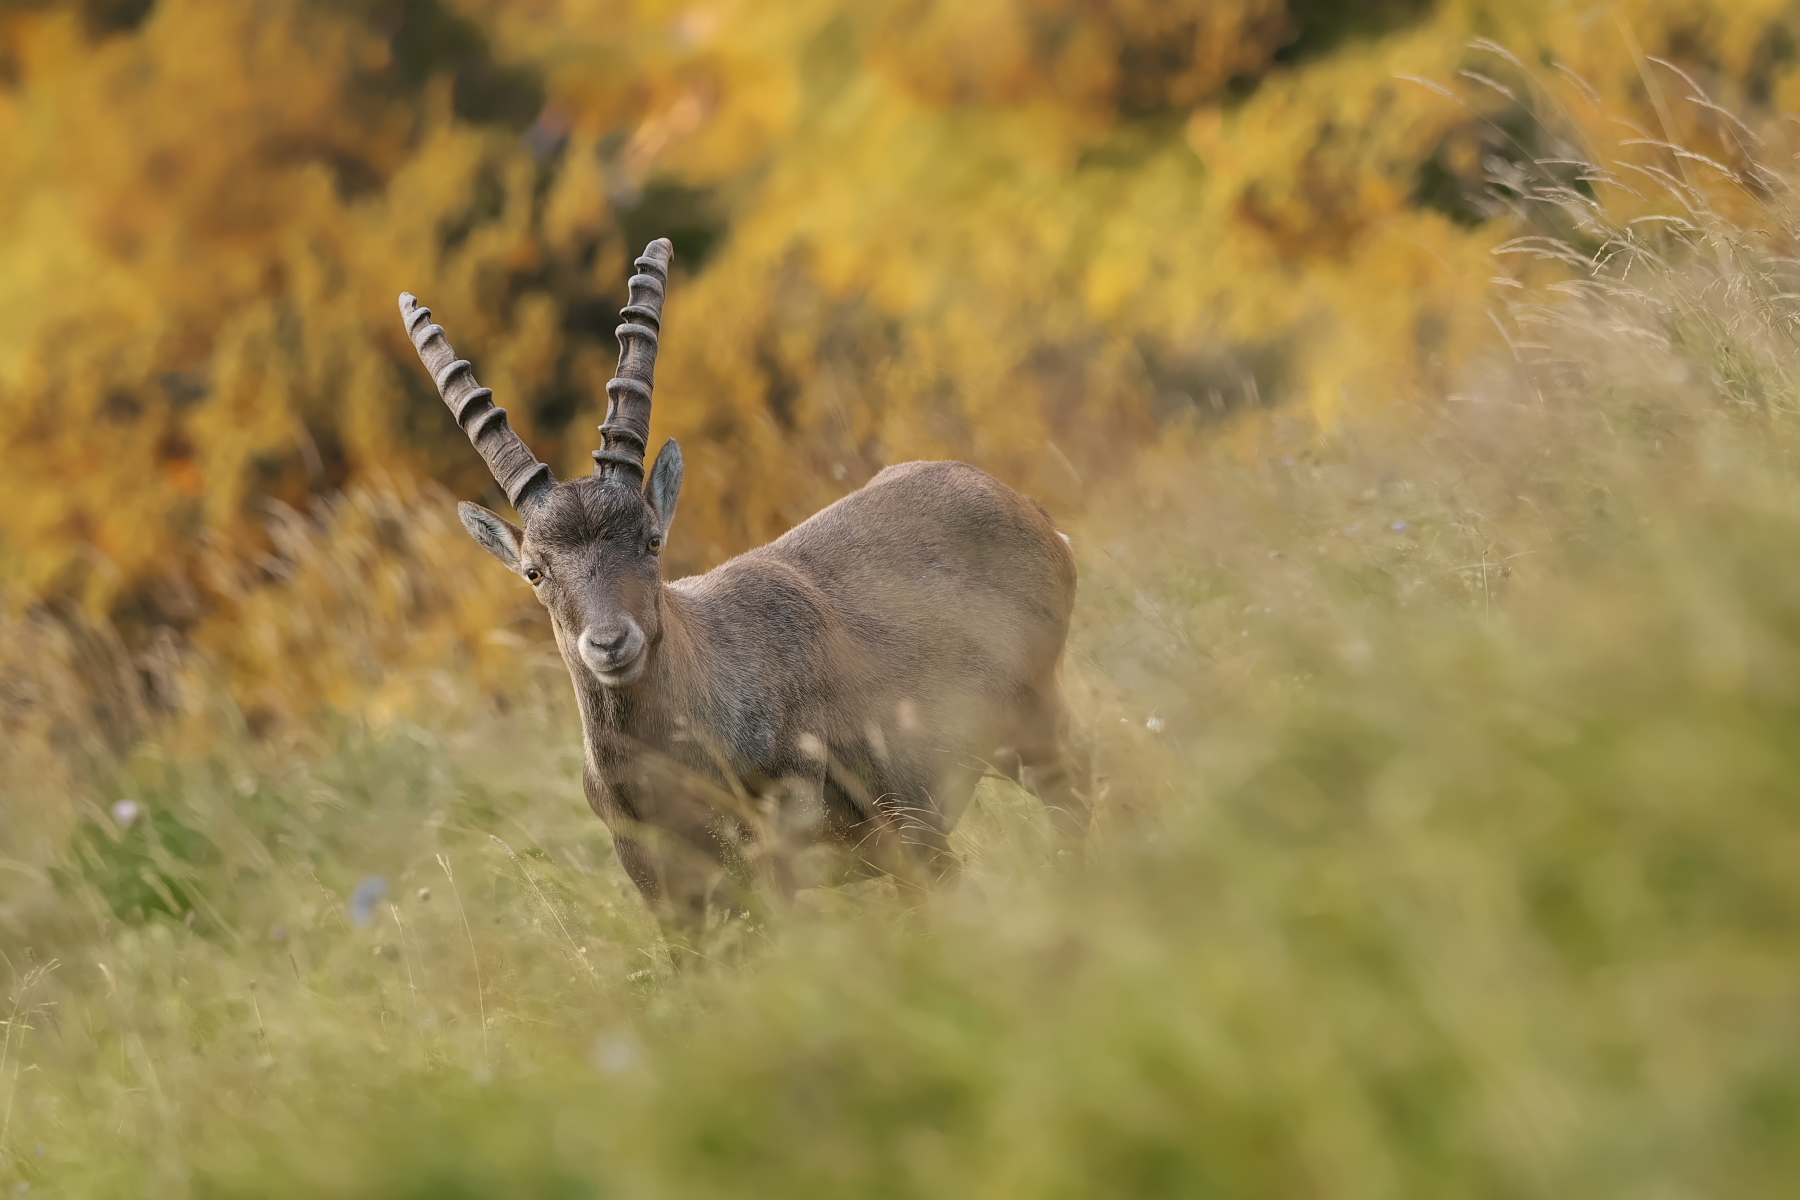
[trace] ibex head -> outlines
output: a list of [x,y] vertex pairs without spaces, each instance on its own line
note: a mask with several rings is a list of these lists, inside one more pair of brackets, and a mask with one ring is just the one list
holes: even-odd
[[644,468],[661,314],[673,246],[658,238],[637,261],[618,337],[621,348],[618,376],[608,383],[609,407],[592,476],[559,483],[508,426],[504,410],[492,406],[490,390],[479,387],[467,362],[456,358],[442,332],[411,294],[401,294],[400,307],[412,340],[442,395],[526,524],[523,530],[478,504],[459,503],[459,516],[472,537],[505,565],[528,581],[551,616],[558,641],[573,670],[578,662],[604,687],[625,687],[641,678],[662,635],[661,551],[669,533],[682,481],[684,463],[676,441],[665,442],[646,483]]

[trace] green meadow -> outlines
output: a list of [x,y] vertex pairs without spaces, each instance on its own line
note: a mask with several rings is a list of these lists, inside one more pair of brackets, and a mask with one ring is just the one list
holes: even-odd
[[[1498,340],[1439,396],[1319,428],[1270,422],[1238,439],[1174,425],[1125,478],[1093,482],[1072,533],[1083,577],[1067,682],[1096,764],[1097,824],[1083,850],[1062,855],[1035,801],[990,780],[957,836],[962,874],[921,896],[865,881],[716,923],[695,952],[672,957],[580,796],[580,738],[562,669],[535,625],[509,637],[504,688],[448,660],[422,677],[406,712],[332,711],[269,730],[209,684],[205,661],[170,660],[181,719],[135,716],[123,652],[102,627],[26,613],[7,625],[0,879],[7,1019],[0,1049],[0,1176],[7,1196],[664,1197],[1771,1197],[1800,1175],[1800,282],[1783,190],[1743,222],[1692,207],[1678,220],[1631,226],[1576,190],[1562,193],[1562,234],[1513,247],[1544,258],[1543,281],[1497,294]],[[445,494],[364,487],[284,527],[286,561],[332,583],[331,629],[350,649],[405,620],[359,599],[492,568],[459,549]]]

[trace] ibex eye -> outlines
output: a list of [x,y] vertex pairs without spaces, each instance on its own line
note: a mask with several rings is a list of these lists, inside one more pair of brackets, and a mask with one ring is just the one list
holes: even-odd
[[541,582],[543,578],[543,573],[538,569],[534,567],[527,569],[525,573],[527,580],[535,585]]
[[653,552],[659,551],[662,545],[662,540],[660,536],[652,535],[649,540],[648,545],[649,549]]

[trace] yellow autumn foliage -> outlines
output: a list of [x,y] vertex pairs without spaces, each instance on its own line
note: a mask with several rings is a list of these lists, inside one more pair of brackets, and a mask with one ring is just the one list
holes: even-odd
[[[0,9],[0,577],[14,606],[58,600],[114,622],[135,645],[172,635],[216,652],[252,710],[353,703],[393,667],[486,658],[489,632],[519,618],[519,597],[468,558],[468,591],[394,609],[409,638],[369,638],[374,665],[353,669],[332,659],[329,587],[302,631],[264,593],[305,574],[291,521],[351,486],[359,497],[316,519],[382,527],[361,509],[434,480],[460,496],[498,497],[414,362],[393,308],[403,287],[424,297],[539,454],[561,473],[585,470],[616,352],[610,337],[629,259],[649,236],[673,236],[679,274],[667,317],[655,433],[682,439],[690,471],[674,562],[694,570],[769,537],[895,460],[962,456],[1032,491],[1069,520],[1147,445],[1177,437],[1235,438],[1246,454],[1291,454],[1340,418],[1442,395],[1471,353],[1496,344],[1490,278],[1529,265],[1491,252],[1510,237],[1560,231],[1504,185],[1538,160],[1621,154],[1717,198],[1756,188],[1741,151],[1800,100],[1800,22],[1785,2],[1476,0],[923,0],[666,3],[659,0],[95,1]],[[407,531],[427,557],[465,554],[450,529]],[[1695,100],[1696,88],[1746,115],[1759,134]]]

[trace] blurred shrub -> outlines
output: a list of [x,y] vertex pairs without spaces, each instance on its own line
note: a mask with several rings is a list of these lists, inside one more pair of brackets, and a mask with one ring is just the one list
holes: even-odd
[[[299,511],[349,485],[436,478],[458,495],[496,497],[399,336],[392,298],[404,286],[427,298],[541,455],[562,471],[584,471],[614,354],[610,336],[628,258],[649,235],[673,233],[684,271],[671,307],[657,423],[689,444],[690,480],[674,562],[693,569],[770,536],[892,461],[921,455],[968,457],[1074,513],[1092,486],[1172,428],[1278,405],[1313,427],[1443,389],[1454,365],[1486,337],[1486,251],[1506,233],[1520,164],[1618,140],[1609,112],[1731,164],[1744,137],[1718,114],[1690,105],[1675,63],[1753,119],[1794,102],[1795,21],[1785,4],[1633,0],[1592,15],[1553,3],[1139,3],[1134,0],[905,0],[684,8],[596,1],[391,0],[365,5],[159,0],[155,3],[11,4],[0,10],[0,570],[18,606],[53,599],[115,626],[136,654],[164,631],[221,649],[240,667],[247,708],[292,712],[345,692],[321,670],[293,676],[251,621],[244,569],[277,549],[269,502]],[[1543,113],[1507,63],[1466,43],[1477,32],[1586,79],[1597,99]],[[1486,83],[1455,104],[1400,75],[1448,79],[1465,63]],[[448,603],[432,609],[464,634],[483,620]]]

